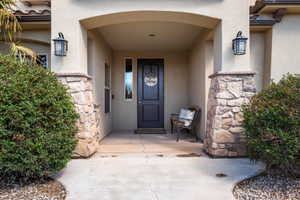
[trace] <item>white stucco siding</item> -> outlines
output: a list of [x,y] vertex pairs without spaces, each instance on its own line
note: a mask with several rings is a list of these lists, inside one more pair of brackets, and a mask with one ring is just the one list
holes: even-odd
[[265,43],[265,33],[263,32],[253,32],[255,33],[251,33],[250,42],[250,59],[251,57],[250,63],[252,70],[256,73],[255,75],[255,79],[256,83],[257,91],[261,91],[262,87],[263,89],[265,66],[266,62],[265,61],[265,50],[266,52]]
[[22,41],[31,41],[38,42],[51,45],[50,44],[51,42],[51,31],[49,30],[27,30],[18,35],[18,39]]
[[271,74],[271,78],[275,81],[279,81],[283,75],[289,73],[295,74],[300,74],[300,58],[299,54],[300,50],[300,15],[287,15],[283,17],[281,22],[276,24],[273,26],[272,41]]
[[[100,0],[97,1],[91,0],[87,3],[87,1],[59,0],[51,0],[52,12],[58,14],[64,12],[65,18],[79,20],[86,19],[91,17],[96,16],[114,13],[133,11],[170,11],[200,14],[220,19],[230,18],[231,15],[241,14],[240,17],[245,16],[241,13],[246,9],[249,9],[249,1],[239,1],[233,2],[229,1],[209,0],[211,1],[188,0],[183,1],[181,0],[166,0],[162,1],[144,0],[135,1],[129,0],[116,0],[112,1]],[[231,11],[230,14],[228,13],[229,9]]]
[[196,41],[194,46],[190,53],[189,58],[189,76],[188,80],[189,90],[189,105],[191,106],[195,105],[200,107],[202,112],[201,115],[201,120],[198,125],[197,130],[197,135],[203,139],[205,135],[206,125],[206,116],[207,112],[206,105],[207,105],[208,93],[210,85],[210,79],[207,77],[213,73],[213,41],[205,41],[205,33]]
[[88,74],[92,77],[95,100],[96,104],[100,105],[100,113],[101,117],[100,126],[101,128],[99,137],[102,138],[108,134],[112,131],[112,111],[109,113],[104,113],[105,97],[105,64],[108,64],[112,69],[112,51],[105,41],[101,38],[99,34],[90,33],[88,43]]
[[[188,88],[187,84],[188,80],[187,64],[187,54],[184,52],[142,52],[120,51],[115,51],[113,56],[112,84],[113,88],[112,93],[114,97],[112,105],[113,113],[113,130],[133,130],[137,128],[137,58],[164,58],[164,96],[164,115],[165,113],[164,125],[166,129],[170,129],[169,117],[171,113],[178,113],[180,109],[188,106]],[[126,101],[124,97],[124,59],[129,57],[133,59],[133,101]]]
[[183,52],[176,53],[165,54],[165,89],[165,127],[170,130],[170,124],[169,120],[172,113],[179,113],[181,108],[185,108],[189,106],[188,101],[189,96],[188,91],[188,86],[189,88],[188,81],[189,77],[188,76],[188,57],[187,53]]
[[[53,70],[57,72],[79,72],[86,73],[86,27],[83,27],[80,23],[84,25],[84,21],[96,17],[115,13],[139,11],[164,11],[176,13],[183,13],[187,14],[177,20],[181,21],[190,17],[188,14],[193,14],[201,16],[208,16],[199,21],[205,27],[213,28],[205,21],[213,18],[220,20],[215,38],[217,43],[215,43],[215,57],[215,69],[219,71],[249,71],[250,67],[249,63],[250,59],[249,53],[243,56],[233,56],[231,48],[232,44],[232,40],[236,35],[239,30],[243,31],[245,36],[249,37],[249,1],[225,1],[213,0],[209,1],[189,0],[168,0],[164,1],[142,0],[138,1],[124,0],[105,1],[105,0],[94,1],[52,0],[52,37],[56,36],[58,32],[63,32],[66,38],[70,43],[70,48],[67,57],[59,58],[52,56],[53,66]],[[130,21],[126,21],[126,16],[115,19],[113,15],[109,20],[116,21],[122,19],[124,23]],[[103,18],[97,18],[96,25],[104,24]],[[139,19],[137,16],[133,19]],[[153,17],[154,20],[157,13]],[[159,19],[163,20],[164,18]]]

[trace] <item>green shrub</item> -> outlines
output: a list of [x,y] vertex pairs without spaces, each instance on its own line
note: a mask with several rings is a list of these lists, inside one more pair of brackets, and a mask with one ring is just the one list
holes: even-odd
[[299,167],[300,155],[300,78],[292,75],[288,75],[283,77],[279,83],[273,83],[267,88],[252,98],[249,105],[245,105],[243,108],[245,120],[243,124],[246,130],[246,134],[248,141],[249,156],[255,160],[263,160],[269,168],[274,167],[284,170],[286,172],[293,172],[295,168]]
[[50,176],[66,166],[67,162],[71,159],[71,155],[76,145],[76,140],[74,136],[77,130],[76,125],[78,115],[65,86],[57,80],[55,74],[40,66],[34,66],[27,63],[21,63],[9,56],[0,56],[0,173],[3,175],[12,175],[16,177],[35,178]]

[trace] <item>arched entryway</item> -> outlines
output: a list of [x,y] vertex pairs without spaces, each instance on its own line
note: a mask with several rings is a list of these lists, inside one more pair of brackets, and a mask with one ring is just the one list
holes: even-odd
[[[213,73],[213,42],[211,34],[218,21],[217,19],[187,13],[152,11],[138,11],[134,12],[117,13],[96,17],[80,21],[87,30],[88,36],[88,74],[92,77],[96,104],[100,105],[99,117],[101,118],[98,128],[101,129],[99,139],[111,133],[119,136],[119,143],[123,134],[133,133],[138,128],[163,130],[170,132],[170,123],[169,118],[172,113],[178,113],[181,109],[197,105],[203,110],[196,129],[198,138],[204,139],[205,130],[206,107],[209,85],[208,75]],[[155,76],[155,84],[148,86],[144,82],[144,74],[151,71]],[[179,150],[182,143],[177,144]],[[135,138],[130,137],[134,143]]]
[[[229,156],[239,149],[239,142],[231,132],[224,131],[219,134],[219,129],[224,129],[216,125],[223,123],[217,111],[220,102],[208,101],[208,94],[218,96],[221,91],[209,90],[210,84],[209,75],[218,72],[230,72],[210,77],[217,80],[218,76],[242,76],[240,83],[245,79],[250,80],[253,74],[248,72],[243,73],[249,66],[248,56],[234,57],[231,51],[231,42],[237,28],[248,31],[248,19],[242,17],[237,25],[230,22],[236,13],[225,13],[226,8],[230,7],[229,3],[225,2],[221,5],[217,2],[205,4],[196,11],[192,9],[186,12],[179,9],[164,10],[158,7],[149,10],[139,9],[135,10],[117,9],[113,11],[95,11],[99,3],[95,2],[95,10],[89,5],[82,5],[80,9],[72,4],[68,5],[70,9],[74,9],[74,16],[65,19],[66,27],[53,25],[53,32],[59,29],[65,30],[69,27],[65,35],[70,44],[68,56],[62,60],[52,56],[53,68],[64,80],[66,84],[71,85],[74,97],[81,115],[79,139],[79,144],[76,152],[80,155],[90,155],[97,150],[98,141],[113,130],[130,130],[138,126],[138,65],[140,59],[155,59],[162,60],[164,65],[163,96],[163,128],[169,129],[168,118],[170,114],[190,105],[199,105],[202,109],[202,117],[197,130],[199,137],[206,140],[207,149],[210,154],[221,154],[217,156]],[[125,82],[127,60],[131,63],[132,83],[132,96],[130,100],[126,99]],[[227,149],[227,138],[234,148]],[[210,123],[206,123],[207,110],[211,111],[208,116]],[[242,71],[242,75],[231,74],[234,71]],[[53,16],[54,21],[59,21],[58,16]],[[161,113],[161,109],[151,114]],[[84,12],[85,7],[89,9]]]

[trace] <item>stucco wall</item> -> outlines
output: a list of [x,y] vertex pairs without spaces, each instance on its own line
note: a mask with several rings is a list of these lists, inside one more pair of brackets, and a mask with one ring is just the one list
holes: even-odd
[[[150,21],[183,23],[203,27],[214,31],[213,37],[214,39],[213,63],[215,72],[220,71],[226,72],[231,71],[250,71],[250,54],[239,56],[234,56],[232,52],[232,40],[236,35],[239,30],[243,31],[244,36],[249,37],[249,1],[191,0],[167,0],[163,1],[143,0],[136,1],[128,0],[116,0],[112,1],[100,0],[83,1],[65,0],[52,0],[52,34],[52,38],[56,36],[58,32],[63,32],[70,45],[67,57],[58,57],[52,56],[53,71],[58,72],[74,72],[87,73],[87,57],[89,56],[87,52],[87,32],[92,29],[99,28],[107,25],[125,23]],[[180,53],[163,53],[159,52],[142,54],[131,53],[127,52],[123,56],[143,56],[161,58],[165,58],[165,89],[165,127],[169,128],[168,118],[170,113],[174,112],[178,112],[180,108],[189,106],[188,100],[189,96],[188,87],[189,87],[187,75],[187,67],[179,67],[188,65],[188,60],[187,56]],[[116,129],[136,129],[136,101],[129,103],[123,101],[123,84],[118,84],[124,78],[123,73],[119,73],[118,66],[123,66],[122,59],[118,58],[118,53],[115,52],[112,74],[117,76],[112,78],[112,83],[114,99],[112,103],[113,115],[113,127]]]
[[300,74],[300,58],[299,54],[300,50],[300,15],[287,15],[283,17],[281,22],[274,25],[273,28],[272,38],[271,73],[271,78],[275,81],[280,80],[283,75],[287,73],[293,73]]
[[263,79],[268,77],[264,77],[265,65],[265,49],[266,51],[265,44],[265,33],[263,32],[253,32],[252,34],[251,32],[250,43],[250,63],[252,70],[256,72],[255,79],[256,83],[257,91],[261,91],[261,90],[263,87],[264,80]]
[[50,45],[51,41],[51,31],[49,30],[25,30],[27,31],[23,31],[20,35],[19,33],[18,38],[19,39],[22,41],[33,41],[48,44]]
[[112,51],[110,48],[100,36],[100,34],[94,33],[89,33],[88,48],[88,75],[92,76],[93,86],[95,97],[95,103],[100,105],[100,112],[101,118],[100,116],[101,122],[100,126],[102,129],[100,132],[100,139],[111,132],[112,128],[112,111],[109,113],[104,113],[105,97],[105,89],[104,91],[105,85],[105,62],[112,67]]
[[213,73],[213,41],[206,41],[203,34],[195,44],[189,56],[189,76],[188,80],[189,90],[189,105],[195,105],[199,106],[202,110],[201,121],[198,125],[197,130],[197,135],[202,139],[204,139],[206,127],[206,120],[208,91],[210,86],[210,79],[207,77]]
[[[187,66],[187,54],[184,52],[138,52],[118,51],[114,51],[113,56],[112,85],[112,93],[114,97],[112,105],[113,113],[113,130],[133,130],[137,128],[137,58],[164,58],[165,96],[165,128],[170,130],[169,117],[171,113],[178,113],[180,108],[186,107],[188,103],[187,81],[188,77]],[[124,58],[129,57],[134,59],[133,66],[133,101],[124,101]]]
[[273,41],[272,33],[272,29],[265,31],[265,66],[263,76],[263,87],[267,87],[270,84],[271,80],[271,73],[272,55],[272,39]]
[[[236,35],[239,30],[243,31],[245,36],[249,36],[249,1],[233,1],[207,0],[203,1],[195,0],[170,0],[162,1],[142,0],[138,1],[126,0],[121,0],[107,1],[103,0],[95,1],[88,1],[58,0],[52,0],[52,37],[56,36],[58,32],[63,32],[70,43],[70,48],[67,57],[59,58],[52,56],[53,66],[53,70],[57,72],[79,72],[86,73],[87,69],[86,38],[86,31],[90,28],[96,28],[108,23],[124,23],[132,21],[140,21],[142,17],[132,17],[128,20],[129,12],[139,12],[146,11],[157,12],[152,15],[152,19],[163,21],[166,20],[175,20],[172,22],[180,22],[197,24],[207,28],[214,28],[214,19],[218,20],[219,24],[215,35],[216,40],[215,45],[215,69],[222,71],[244,71],[249,70],[250,64],[250,58],[249,54],[242,56],[233,56],[231,48],[232,40]],[[128,13],[121,17],[115,17],[111,15],[110,20],[103,20],[103,15],[108,15],[115,13]],[[170,14],[166,19],[164,15],[157,16],[166,11]],[[177,16],[177,18],[172,18],[172,14]],[[185,14],[179,17],[178,13]],[[144,20],[151,20],[150,17]],[[198,20],[199,16],[203,17]]]

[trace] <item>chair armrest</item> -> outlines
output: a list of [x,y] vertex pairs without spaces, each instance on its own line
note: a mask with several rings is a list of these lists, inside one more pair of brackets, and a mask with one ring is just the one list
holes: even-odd
[[174,120],[178,120],[179,116],[179,114],[178,113],[174,113],[170,115],[170,119]]

